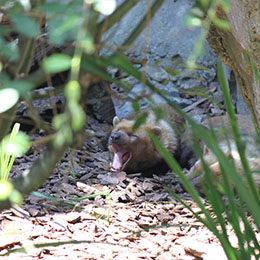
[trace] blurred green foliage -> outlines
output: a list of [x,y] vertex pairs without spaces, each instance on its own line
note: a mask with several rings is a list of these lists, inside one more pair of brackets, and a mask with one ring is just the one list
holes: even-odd
[[230,4],[228,0],[196,0],[194,5],[189,14],[184,17],[184,22],[187,27],[192,29],[199,27],[202,29],[202,33],[199,36],[195,44],[193,52],[190,56],[188,60],[187,64],[189,68],[194,68],[196,63],[196,59],[204,57],[204,43],[209,29],[212,23],[216,25],[219,28],[223,30],[231,30],[231,25],[229,22],[218,17],[218,9],[222,8],[226,14],[230,11]]
[[[66,83],[61,86],[66,98],[66,105],[62,112],[55,115],[52,121],[51,130],[54,134],[53,144],[46,153],[50,153],[51,157],[45,156],[39,160],[54,159],[51,163],[43,161],[33,166],[30,177],[36,177],[36,184],[31,187],[20,185],[25,189],[27,194],[42,184],[63,154],[63,147],[73,145],[73,141],[84,125],[85,119],[85,113],[80,103],[81,94],[97,79],[90,77],[89,81],[80,82],[80,75],[82,71],[99,77],[103,80],[113,83],[126,90],[128,86],[120,80],[113,77],[107,73],[107,68],[112,67],[132,76],[163,97],[188,120],[196,136],[202,136],[204,141],[213,151],[220,160],[224,182],[221,189],[227,199],[227,204],[222,200],[222,196],[217,187],[213,185],[214,177],[205,163],[204,167],[207,185],[204,191],[212,207],[211,211],[206,208],[198,193],[185,176],[176,162],[166,151],[151,133],[151,137],[169,164],[179,177],[183,185],[200,207],[204,217],[195,212],[179,198],[169,190],[172,195],[183,204],[206,226],[215,234],[220,241],[229,259],[251,259],[251,255],[259,260],[259,244],[255,236],[253,225],[248,220],[246,210],[252,216],[255,227],[259,231],[260,227],[259,194],[250,175],[246,177],[246,184],[235,170],[234,167],[219,148],[213,132],[206,131],[198,125],[160,93],[153,84],[145,79],[142,74],[122,53],[120,47],[129,46],[138,36],[140,32],[147,24],[163,2],[163,0],[157,0],[146,15],[125,41],[122,46],[110,46],[111,56],[100,56],[100,50],[105,46],[102,36],[139,2],[139,0],[126,1],[116,9],[115,0],[79,0],[49,1],[42,0],[28,1],[20,1],[0,0],[0,56],[0,118],[1,122],[0,137],[4,140],[13,123],[18,100],[24,100],[29,103],[33,100],[33,90],[42,87],[51,86],[53,76],[58,73],[68,71],[69,77]],[[231,9],[227,0],[197,0],[189,15],[185,16],[185,22],[190,28],[201,26],[202,32],[194,47],[194,51],[188,61],[187,68],[195,68],[196,58],[204,56],[204,44],[211,22],[226,31],[231,25],[217,16],[217,9],[222,8],[227,12]],[[248,171],[246,160],[242,147],[229,94],[225,85],[223,73],[219,65],[219,75],[233,132],[245,171]],[[8,198],[13,202],[19,202],[20,198],[13,185],[4,177],[0,184],[0,201]],[[18,154],[26,151],[28,144],[25,137],[19,138],[10,143],[9,149],[19,145],[21,149],[17,148]],[[231,224],[239,242],[239,247],[232,246],[227,233],[227,221]],[[137,95],[132,99],[135,111],[139,110],[139,100],[143,99],[143,94]],[[144,114],[136,121],[136,128],[146,119]],[[34,117],[36,127],[40,129],[42,125],[38,116]],[[36,49],[40,46],[41,52],[37,61]],[[236,186],[238,201],[233,191],[232,185]],[[54,94],[60,92],[59,87],[55,86]],[[178,75],[179,71],[169,70],[174,75]],[[198,154],[202,157],[202,151],[197,149]],[[157,111],[157,116],[161,117],[161,111]],[[242,222],[244,229],[239,229]],[[216,215],[213,219],[212,212]]]
[[[82,143],[84,138],[88,138],[88,133],[81,131],[85,123],[86,118],[84,109],[87,101],[86,95],[88,87],[97,84],[97,75],[103,81],[114,82],[123,88],[129,87],[126,83],[112,78],[107,71],[108,66],[116,66],[119,70],[126,69],[142,80],[141,73],[137,71],[124,55],[120,54],[122,46],[107,46],[103,39],[103,35],[123,18],[140,0],[125,1],[118,7],[115,0],[68,0],[60,1],[50,0],[20,1],[0,0],[0,102],[0,122],[2,126],[0,130],[0,140],[5,139],[14,122],[19,101],[24,101],[28,109],[28,114],[31,119],[33,131],[43,131],[44,137],[42,143],[47,144],[47,148],[43,155],[34,164],[27,175],[23,175],[12,181],[13,186],[7,186],[19,190],[23,195],[27,194],[41,185],[51,173],[56,164],[60,159],[67,147]],[[33,106],[33,99],[50,98],[52,103],[55,96],[60,93],[64,93],[66,101],[58,111],[54,104],[52,122],[45,121]],[[154,3],[128,37],[123,44],[130,45],[150,21],[164,0],[159,0]],[[27,149],[26,137],[19,134],[8,147],[12,148],[15,142]],[[100,56],[100,50],[108,47],[112,56]],[[132,98],[137,107],[142,95]],[[55,79],[58,77],[65,79],[57,84]],[[11,204],[5,201],[2,205],[3,208]],[[51,87],[51,91],[45,89]],[[30,179],[28,183],[25,178]]]
[[[169,165],[178,176],[182,183],[184,188],[188,191],[192,198],[201,209],[201,213],[197,213],[183,200],[165,185],[166,190],[178,201],[182,203],[201,222],[218,238],[226,254],[228,259],[236,260],[241,259],[259,259],[260,255],[260,246],[257,238],[257,234],[260,230],[260,198],[259,189],[253,179],[252,175],[247,173],[253,172],[249,168],[247,159],[245,155],[245,146],[242,140],[237,123],[233,106],[224,74],[220,61],[218,64],[218,74],[221,87],[225,102],[225,104],[232,128],[232,134],[237,147],[244,172],[243,176],[238,173],[232,161],[223,152],[219,146],[214,130],[207,130],[199,125],[172,103],[165,97],[169,104],[179,111],[191,125],[192,130],[195,141],[201,139],[209,149],[211,149],[216,156],[221,167],[221,177],[223,181],[218,180],[203,159],[203,153],[198,142],[194,147],[202,162],[204,172],[200,179],[203,191],[212,208],[206,208],[204,203],[195,187],[189,182],[193,179],[188,179],[189,175],[185,175],[176,161],[172,156],[162,145],[156,136],[151,133],[149,133],[157,148],[162,154]],[[237,245],[234,245],[231,240],[231,235],[228,229],[230,225],[238,241]]]

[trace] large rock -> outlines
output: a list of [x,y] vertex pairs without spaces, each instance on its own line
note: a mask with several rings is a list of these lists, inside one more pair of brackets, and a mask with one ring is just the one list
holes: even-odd
[[[193,30],[186,28],[183,22],[185,16],[190,10],[193,4],[191,0],[165,0],[164,4],[162,5],[153,18],[149,26],[141,34],[127,52],[127,55],[134,58],[141,64],[144,57],[148,58],[148,65],[139,69],[145,70],[149,79],[158,87],[167,91],[171,100],[180,104],[184,107],[192,102],[187,100],[180,100],[177,93],[179,88],[186,88],[195,87],[199,85],[207,86],[216,76],[216,59],[208,44],[205,42],[205,56],[197,62],[198,64],[208,68],[208,70],[198,70],[192,73],[185,72],[175,76],[169,75],[165,69],[178,69],[184,72],[184,68],[179,65],[183,65],[192,53],[195,44],[202,30],[198,29]],[[115,25],[105,37],[114,36],[109,40],[108,44],[120,46],[147,12],[147,0],[142,0],[123,18],[119,25]],[[120,116],[125,116],[133,111],[132,107],[130,102],[121,101],[114,98],[116,113]],[[132,94],[138,94],[141,88],[140,83],[133,85]],[[152,96],[156,103],[161,103],[162,99],[157,95]],[[145,101],[140,103],[144,107],[146,106]],[[127,81],[132,81],[132,79],[126,78]],[[199,77],[202,80],[198,81]]]
[[[196,29],[192,30],[187,28],[183,23],[184,17],[190,10],[193,5],[193,1],[187,0],[166,0],[155,15],[146,30],[144,30],[131,47],[128,52],[129,55],[136,57],[143,57],[145,48],[147,51],[148,59],[153,60],[163,58],[171,59],[173,57],[180,56],[184,62],[192,52],[194,47],[194,44],[200,35],[200,29]],[[113,45],[120,46],[125,40],[137,25],[146,13],[147,11],[147,0],[141,0],[120,22],[120,24],[116,24],[107,34],[107,38],[113,35],[113,36],[108,43]],[[206,42],[205,46],[206,52],[201,63],[207,66],[213,66],[215,63],[215,57],[208,44]],[[119,3],[125,2],[121,0]]]

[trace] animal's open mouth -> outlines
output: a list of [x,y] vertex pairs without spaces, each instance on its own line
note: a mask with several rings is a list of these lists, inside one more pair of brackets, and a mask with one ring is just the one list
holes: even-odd
[[122,171],[130,160],[132,156],[132,153],[128,150],[124,148],[120,147],[117,145],[113,144],[114,154],[113,162],[111,163],[111,167],[112,171]]

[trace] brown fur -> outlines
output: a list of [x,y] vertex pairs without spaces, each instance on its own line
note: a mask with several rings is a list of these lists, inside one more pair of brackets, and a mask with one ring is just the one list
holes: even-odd
[[[136,119],[136,115],[126,119],[119,120],[117,117],[113,120],[114,124],[113,129],[109,141],[109,149],[114,155],[114,159],[112,165],[112,170],[124,170],[128,172],[137,172],[152,168],[159,163],[163,161],[161,154],[156,149],[148,135],[147,130],[149,130],[156,135],[171,154],[175,154],[179,147],[180,143],[180,139],[178,133],[184,131],[184,119],[167,104],[159,104],[160,108],[165,112],[165,117],[156,122],[155,113],[150,109],[142,111],[149,113],[145,123],[140,126],[135,132],[131,131]],[[128,159],[129,161],[125,163]]]

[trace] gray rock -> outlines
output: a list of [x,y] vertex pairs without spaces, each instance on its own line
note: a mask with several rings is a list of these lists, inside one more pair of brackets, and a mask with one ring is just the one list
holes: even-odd
[[200,124],[201,122],[202,124],[202,122],[206,117],[206,115],[204,114],[200,114],[192,117],[196,122]]
[[250,111],[241,94],[240,89],[238,85],[235,80],[234,75],[231,69],[230,68],[223,64],[223,68],[226,79],[228,83],[232,100],[234,105],[235,105],[236,111],[239,114],[250,114]]
[[[166,0],[153,18],[148,27],[141,34],[133,44],[126,52],[127,55],[141,61],[138,68],[140,70],[145,69],[140,67],[144,58],[148,60],[145,70],[148,78],[159,90],[163,90],[171,100],[183,107],[190,105],[195,100],[191,99],[181,99],[179,93],[178,88],[188,89],[193,87],[202,86],[208,87],[210,82],[216,79],[216,58],[207,42],[204,43],[205,55],[197,60],[197,64],[207,68],[206,70],[202,69],[195,70],[191,72],[186,70],[184,64],[193,52],[195,44],[202,30],[198,29],[188,29],[183,22],[185,15],[188,14],[194,2],[190,0]],[[141,0],[120,22],[120,24],[115,25],[104,37],[109,40],[105,44],[120,46],[147,12],[147,0]],[[156,103],[164,103],[165,101],[157,94],[151,94],[150,90],[142,85],[141,83],[137,83],[135,78],[129,77],[124,78],[131,89],[129,96],[133,98],[137,96],[144,95],[148,96]],[[133,112],[131,102],[113,98],[113,102],[115,105],[116,114],[120,117],[124,117]],[[145,99],[140,102],[141,107],[145,107],[149,105],[149,101]],[[172,75],[171,71],[180,71],[181,73],[176,75]],[[120,0],[119,5],[125,1]],[[154,4],[154,0],[149,2]],[[118,93],[122,94],[121,89]]]
[[88,109],[86,110],[90,113],[94,113],[93,114],[97,119],[97,120],[111,124],[113,119],[115,115],[115,111],[112,100],[110,96],[106,91],[104,85],[100,83],[101,84],[95,84],[89,87],[87,95],[89,100],[94,100],[96,101],[87,105]]
[[169,79],[168,73],[161,67],[157,65],[151,64],[147,64],[145,67],[145,71],[147,74],[151,79],[161,83]]
[[124,118],[129,115],[134,111],[132,105],[132,103],[130,102],[125,102],[124,104],[118,105],[115,104],[115,111],[116,115],[120,118]]
[[242,96],[238,85],[237,86],[237,90],[238,88],[237,95],[237,104],[236,109],[238,114],[248,114],[249,116],[250,112],[250,111]]
[[[126,52],[129,56],[137,58],[138,57],[142,58],[144,54],[144,49],[146,47],[148,60],[163,59],[169,59],[178,54],[185,62],[192,52],[196,41],[200,34],[201,30],[199,29],[188,29],[184,24],[184,17],[190,10],[194,2],[190,0],[166,0],[153,18],[148,28],[148,32],[143,31],[134,43],[133,46]],[[105,36],[105,39],[108,39],[107,45],[120,46],[127,38],[147,12],[147,0],[141,0],[120,22],[120,24],[116,24]],[[216,59],[208,44],[205,42],[206,55],[201,59],[200,64],[207,66],[211,66],[215,64]],[[118,2],[120,4],[125,1],[122,0]],[[149,1],[151,4],[155,1]]]
[[[147,107],[152,103],[158,104],[162,103],[166,103],[166,102],[159,94],[151,92],[152,91],[141,83],[138,83],[132,88],[130,94],[129,92],[128,97],[132,98],[136,98],[141,96],[145,96],[149,97],[149,99],[145,98],[139,100],[139,104],[141,109],[143,109]],[[163,91],[164,93],[169,99],[183,108],[193,103],[193,100],[191,99],[180,98],[179,92],[172,82],[170,82],[166,85],[163,85],[154,81],[152,83],[158,88],[156,89]],[[134,112],[131,102],[112,97],[115,107],[115,111],[116,115],[120,118],[123,118],[128,116]]]

